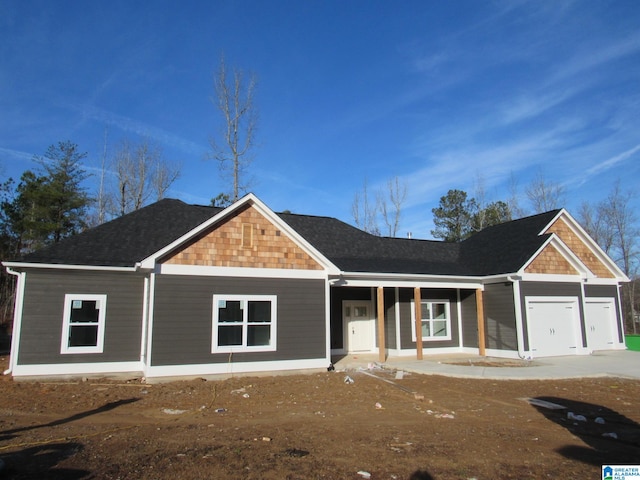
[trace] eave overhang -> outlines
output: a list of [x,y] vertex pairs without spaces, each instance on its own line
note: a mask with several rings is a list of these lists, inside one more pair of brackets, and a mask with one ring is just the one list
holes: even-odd
[[358,287],[409,287],[482,289],[483,285],[481,277],[473,276],[436,275],[424,274],[386,273],[357,272],[341,272],[338,274],[329,274],[329,282],[331,286]]

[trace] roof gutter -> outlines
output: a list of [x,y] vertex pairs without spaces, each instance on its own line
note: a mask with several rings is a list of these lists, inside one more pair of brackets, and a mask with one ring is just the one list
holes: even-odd
[[8,270],[12,268],[36,268],[45,269],[68,270],[96,271],[128,272],[144,272],[151,271],[151,269],[144,269],[141,263],[137,262],[134,266],[130,267],[102,266],[77,265],[63,264],[31,263],[17,262],[2,262],[3,267],[4,265]]

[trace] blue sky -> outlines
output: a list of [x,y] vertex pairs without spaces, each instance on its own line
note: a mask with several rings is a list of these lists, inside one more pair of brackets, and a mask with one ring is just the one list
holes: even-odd
[[602,1],[351,1],[347,0],[273,1],[60,1],[0,0],[0,175],[18,178],[23,171],[37,166],[30,160],[58,141],[71,140],[89,154],[84,167],[91,172],[98,170],[106,127],[110,149],[123,137],[136,140],[146,137],[162,147],[165,159],[182,163],[182,175],[167,196],[205,205],[224,188],[215,162],[205,160],[210,138],[218,132],[219,116],[212,103],[214,74],[223,51],[228,64],[256,73],[259,82],[256,101],[260,116],[252,173],[256,181],[251,190],[273,209],[337,217],[352,224],[351,205],[365,178],[372,192],[398,175],[409,187],[399,234],[430,239],[432,212],[440,197],[453,187],[472,193],[480,177],[489,200],[507,200],[516,184],[520,193],[537,173],[566,187],[566,208],[575,213],[583,201],[595,202],[604,197],[618,178],[624,189],[637,189],[640,172],[640,1]]

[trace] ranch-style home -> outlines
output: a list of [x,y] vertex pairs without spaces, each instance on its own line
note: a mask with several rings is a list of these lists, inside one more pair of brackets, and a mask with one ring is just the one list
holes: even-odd
[[626,276],[565,210],[557,210],[490,227],[460,243],[377,237],[333,218],[274,212],[251,193],[225,209],[191,205],[168,198],[4,265],[17,279],[17,295],[9,372],[16,377],[128,374],[152,378],[326,368],[334,355],[358,352],[378,355],[381,361],[392,356],[422,357],[434,353],[459,352],[518,358],[589,354],[596,349],[625,349],[619,289]]

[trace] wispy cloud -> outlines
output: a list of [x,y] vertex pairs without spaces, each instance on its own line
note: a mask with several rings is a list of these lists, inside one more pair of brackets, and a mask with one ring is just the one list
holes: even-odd
[[617,166],[630,158],[640,151],[640,144],[639,144],[619,154],[609,158],[591,167],[585,171],[581,178],[581,184],[585,183],[589,178],[600,174]]
[[127,117],[97,107],[89,104],[70,104],[68,107],[81,113],[83,117],[105,123],[105,124],[114,126],[118,129],[152,139],[162,144],[173,147],[187,153],[191,154],[202,155],[206,148],[198,143],[191,141],[167,131]]
[[25,152],[6,148],[0,147],[0,155],[5,156],[11,157],[18,160],[25,161],[32,161],[35,155],[32,153]]
[[554,83],[572,77],[583,74],[588,71],[595,69],[611,62],[636,53],[640,52],[640,31],[628,37],[613,43],[610,43],[598,49],[588,49],[575,56],[557,71],[556,74],[550,77],[549,83]]

